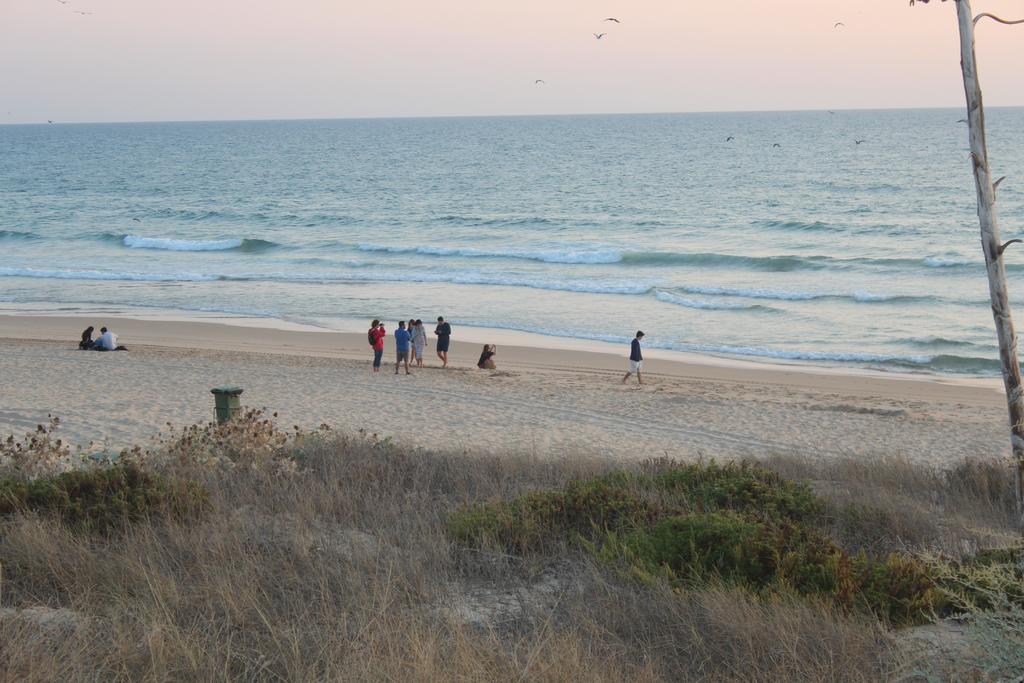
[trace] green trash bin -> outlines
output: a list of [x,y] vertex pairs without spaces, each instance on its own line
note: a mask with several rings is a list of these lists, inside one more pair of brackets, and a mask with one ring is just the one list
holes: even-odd
[[240,396],[243,392],[243,388],[232,386],[224,386],[211,389],[211,393],[215,396],[215,405],[216,419],[218,424],[223,424],[236,417],[241,411]]

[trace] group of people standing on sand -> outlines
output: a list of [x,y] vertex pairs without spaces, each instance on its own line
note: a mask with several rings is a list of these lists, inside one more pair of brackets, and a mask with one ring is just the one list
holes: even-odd
[[[421,319],[412,319],[398,322],[398,329],[393,333],[396,351],[395,374],[399,374],[400,367],[404,366],[406,375],[412,374],[410,370],[410,360],[418,367],[423,367],[423,353],[428,341],[426,330]],[[384,349],[384,339],[387,333],[384,323],[378,319],[374,319],[368,332],[368,342],[374,353],[373,372],[378,373],[381,367]],[[452,332],[451,325],[439,316],[435,330],[437,356],[442,362],[442,368],[448,368],[448,354]]]
[[93,339],[94,327],[90,325],[82,332],[79,347],[80,350],[112,351],[128,351],[127,347],[117,344],[117,335],[105,327],[101,327],[100,334],[95,340]]
[[[411,319],[407,321],[398,321],[398,328],[393,334],[396,349],[395,374],[399,374],[400,369],[404,364],[405,374],[411,375],[410,360],[418,367],[423,367],[423,352],[427,344],[427,335],[421,319]],[[381,368],[387,332],[384,323],[378,319],[374,319],[367,333],[367,340],[374,353],[373,372],[378,374]],[[635,374],[639,385],[643,384],[642,373],[643,359],[641,343],[645,335],[643,331],[637,331],[630,344],[629,368],[622,380],[623,385]],[[442,362],[442,368],[448,368],[448,355],[452,330],[450,323],[446,322],[443,317],[438,317],[435,330],[437,355]],[[477,364],[480,369],[496,369],[495,357],[498,349],[492,344],[485,344]]]

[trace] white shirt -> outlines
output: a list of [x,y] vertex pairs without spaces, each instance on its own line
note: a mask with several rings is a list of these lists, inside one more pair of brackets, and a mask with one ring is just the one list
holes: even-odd
[[98,343],[104,348],[110,351],[116,350],[117,342],[117,335],[108,330],[100,336]]

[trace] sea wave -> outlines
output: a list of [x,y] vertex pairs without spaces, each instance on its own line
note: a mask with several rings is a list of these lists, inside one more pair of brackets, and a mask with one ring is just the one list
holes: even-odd
[[517,259],[567,264],[608,264],[622,261],[622,253],[615,250],[578,251],[574,250],[561,251],[557,250],[545,251],[485,250],[467,247],[434,247],[430,246],[408,247],[399,247],[369,244],[361,244],[358,249],[365,252],[380,252],[398,254],[414,254],[434,256],[453,256],[471,258],[492,258]]
[[763,220],[752,223],[756,227],[792,231],[808,232],[837,231],[842,231],[841,227],[830,224],[820,221],[776,220]]
[[857,291],[850,293],[821,291],[815,292],[790,291],[759,288],[731,288],[711,286],[682,286],[680,290],[689,293],[716,296],[787,301],[809,301],[823,299],[832,299],[847,300],[862,303],[895,302],[904,303],[938,301],[936,297],[931,296],[876,293],[864,291]]
[[364,262],[354,261],[343,264],[357,270],[234,272],[213,273],[205,272],[126,272],[91,270],[70,270],[0,267],[0,276],[86,280],[113,280],[165,282],[254,281],[317,283],[409,282],[527,288],[552,291],[641,296],[653,293],[659,301],[693,309],[720,310],[754,310],[777,311],[771,307],[753,303],[708,299],[704,297],[801,302],[828,299],[860,303],[912,303],[945,301],[939,297],[865,292],[791,291],[762,288],[737,288],[690,285],[666,289],[656,281],[574,279],[533,277],[512,274],[490,273],[484,270],[444,271],[390,271]]
[[489,217],[471,216],[455,214],[447,214],[431,218],[433,222],[452,225],[488,226],[492,227],[499,226],[511,227],[529,225],[549,225],[557,223],[556,219],[546,217],[534,216],[504,217]]
[[216,276],[184,273],[128,273],[118,272],[50,270],[41,269],[0,267],[0,276],[7,277],[22,277],[52,279],[82,280],[125,281],[160,282],[194,282],[215,281],[222,278]]
[[643,295],[653,290],[653,284],[629,282],[599,284],[585,281],[543,280],[490,275],[476,272],[426,273],[391,272],[378,270],[347,273],[329,272],[279,272],[211,274],[191,273],[148,273],[33,269],[29,268],[0,268],[0,277],[25,277],[76,280],[113,280],[167,282],[208,282],[213,281],[318,283],[323,284],[354,283],[406,282],[519,287],[555,291],[624,295]]
[[156,237],[145,237],[133,235],[124,235],[119,238],[124,246],[135,249],[147,249],[192,252],[237,250],[250,253],[264,251],[280,246],[275,242],[259,239],[188,240],[183,239]]
[[933,358],[927,355],[908,355],[853,352],[832,352],[805,350],[788,350],[763,347],[698,344],[681,344],[679,350],[718,354],[760,357],[785,360],[878,364],[886,364],[895,363],[914,366],[925,366],[932,362]]
[[0,240],[36,240],[41,238],[36,233],[28,231],[8,230],[0,230]]
[[983,346],[969,341],[953,339],[937,336],[925,336],[906,338],[897,340],[897,343],[922,347],[927,348],[947,348],[951,347],[962,348],[983,348]]
[[713,253],[643,252],[625,252],[620,260],[623,264],[632,265],[671,266],[715,266],[738,267],[754,270],[776,272],[788,272],[798,270],[818,270],[830,267],[843,267],[842,262],[827,256],[812,255],[808,256],[785,255],[763,256],[753,256]]
[[976,262],[963,259],[932,256],[930,256],[923,259],[924,265],[931,268],[947,268],[964,266],[974,264]]
[[613,248],[581,249],[522,250],[482,249],[471,247],[424,246],[405,247],[371,244],[362,244],[357,247],[361,251],[448,257],[506,259],[525,260],[564,264],[618,264],[638,266],[734,266],[756,270],[783,272],[798,270],[816,270],[843,265],[842,261],[826,256],[798,256],[794,255],[754,256],[711,253],[700,253],[625,251]]
[[776,310],[769,307],[756,304],[700,300],[682,297],[670,293],[665,291],[657,291],[655,294],[656,299],[663,302],[694,309],[715,310],[755,310],[772,311]]
[[[972,265],[971,261],[930,256],[926,258],[880,257],[841,257],[819,254],[750,255],[708,252],[632,251],[613,247],[573,248],[557,248],[534,250],[508,249],[488,249],[460,246],[395,246],[375,244],[359,244],[357,249],[364,252],[399,254],[410,254],[443,258],[448,257],[524,260],[558,264],[608,264],[638,267],[716,267],[771,272],[780,272],[854,269],[863,267],[888,269],[926,266],[932,268]],[[325,243],[325,246],[345,246],[339,243]]]

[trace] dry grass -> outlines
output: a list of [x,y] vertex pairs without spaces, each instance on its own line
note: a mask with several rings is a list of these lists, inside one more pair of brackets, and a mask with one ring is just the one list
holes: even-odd
[[1016,528],[1012,470],[1009,464],[992,461],[966,462],[951,470],[933,469],[895,458],[867,461],[850,458],[841,460],[812,460],[789,457],[774,457],[764,461],[765,465],[788,478],[810,481],[816,492],[828,502],[831,531],[839,543],[852,550],[863,548],[877,554],[903,550],[919,553],[935,553],[950,557],[974,554],[982,549],[1018,544],[1021,532]]
[[[197,523],[145,520],[111,536],[75,532],[52,519],[21,513],[0,521],[0,560],[3,566],[0,624],[0,677],[4,680],[523,680],[879,680],[898,662],[892,639],[877,623],[838,614],[824,605],[756,598],[737,590],[712,588],[683,594],[631,584],[567,546],[524,560],[454,548],[444,534],[446,515],[469,501],[512,497],[527,490],[557,487],[613,469],[610,461],[576,458],[557,461],[399,450],[370,438],[346,438],[322,433],[279,441],[262,428],[240,430],[256,445],[221,459],[216,452],[227,440],[190,434],[203,462],[190,461],[180,442],[150,456],[149,467],[200,481],[210,491],[211,507]],[[39,606],[70,611],[25,610]]]

